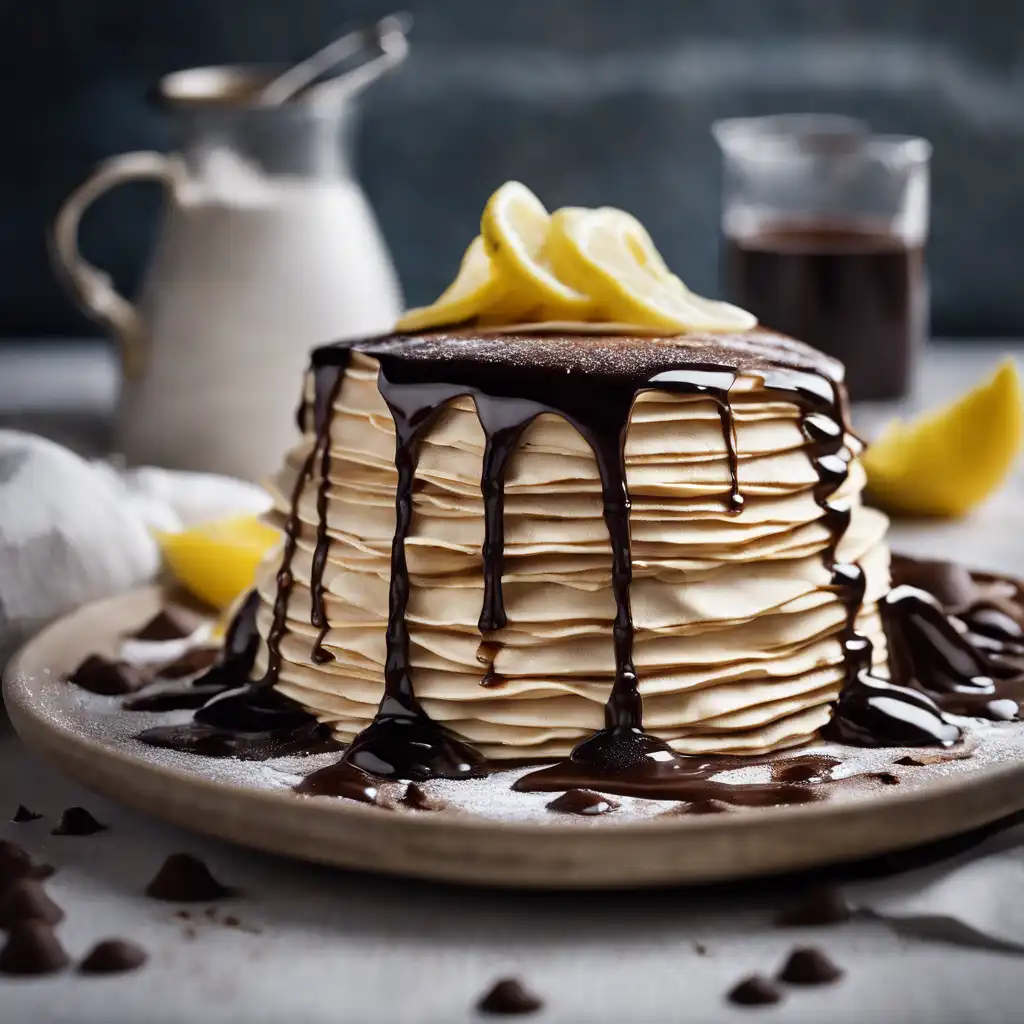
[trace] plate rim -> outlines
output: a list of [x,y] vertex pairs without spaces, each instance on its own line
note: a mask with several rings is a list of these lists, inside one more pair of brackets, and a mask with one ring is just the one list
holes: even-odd
[[[156,585],[128,591],[88,604],[52,622],[21,647],[2,670],[3,695],[12,725],[25,744],[70,777],[109,797],[185,827],[264,850],[340,866],[352,866],[334,856],[316,856],[317,851],[296,853],[258,833],[244,839],[217,819],[185,823],[137,794],[136,776],[128,786],[116,786],[107,776],[130,769],[153,783],[217,800],[234,798],[241,805],[292,816],[298,813],[325,826],[347,820],[357,828],[372,825],[376,830],[401,832],[432,841],[440,835],[514,842],[517,846],[549,840],[542,845],[568,844],[574,848],[594,842],[595,824],[604,844],[687,842],[695,837],[745,840],[782,830],[860,829],[874,820],[917,817],[918,812],[954,800],[960,808],[956,820],[927,827],[918,835],[900,837],[840,856],[795,858],[790,866],[665,872],[656,878],[615,883],[606,878],[561,878],[554,882],[466,878],[430,865],[398,871],[370,863],[358,865],[370,870],[450,881],[517,887],[635,888],[663,884],[707,882],[803,869],[915,846],[983,826],[1024,806],[1024,781],[1024,759],[980,767],[971,772],[932,780],[927,785],[902,791],[896,787],[857,801],[783,806],[734,815],[660,817],[602,824],[555,821],[540,823],[480,818],[469,813],[448,815],[398,812],[345,800],[299,796],[287,790],[251,789],[131,756],[131,752],[79,733],[70,722],[56,722],[37,711],[32,694],[34,686],[67,686],[59,670],[42,676],[29,666],[50,660],[45,653],[61,637],[86,620],[99,617],[112,620],[108,636],[121,635],[146,619],[140,610],[163,602],[166,593]],[[100,771],[82,767],[89,763],[102,765]]]

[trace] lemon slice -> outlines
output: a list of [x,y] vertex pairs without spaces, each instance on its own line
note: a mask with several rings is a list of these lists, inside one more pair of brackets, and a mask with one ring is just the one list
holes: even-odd
[[254,516],[240,516],[206,523],[178,533],[156,533],[167,566],[177,581],[198,598],[219,609],[227,609],[237,597],[253,586],[256,570],[262,560],[280,541],[280,533]]
[[510,181],[501,186],[489,199],[481,219],[481,232],[487,251],[500,276],[508,282],[511,294],[522,298],[522,303],[539,320],[585,320],[590,318],[593,306],[587,293],[579,291],[559,278],[550,265],[548,250],[548,236],[551,218],[541,201],[525,186],[518,182]]
[[408,310],[397,322],[396,331],[411,332],[470,320],[494,308],[505,298],[509,287],[499,277],[488,255],[481,237],[477,236],[470,244],[465,253],[456,279],[432,305]]
[[861,457],[867,474],[869,493],[877,505],[896,514],[951,517],[963,515],[991,494],[1012,467],[1021,446],[1024,413],[1020,378],[1015,363],[1008,358],[998,367],[993,376],[947,406],[906,423],[894,420]]
[[566,208],[555,213],[550,226],[548,249],[554,270],[560,278],[590,296],[595,305],[611,320],[652,326],[671,331],[742,331],[754,327],[758,321],[753,315],[728,303],[706,299],[691,292],[668,269],[643,226],[630,214],[611,208],[592,209]]

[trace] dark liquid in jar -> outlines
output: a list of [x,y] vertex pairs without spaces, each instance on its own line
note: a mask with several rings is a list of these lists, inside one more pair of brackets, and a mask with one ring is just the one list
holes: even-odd
[[744,235],[724,239],[724,277],[728,299],[755,314],[762,324],[807,342],[846,363],[848,387],[852,399],[899,398],[909,390],[913,362],[927,331],[928,290],[923,246],[911,245],[891,233],[860,222],[773,222]]

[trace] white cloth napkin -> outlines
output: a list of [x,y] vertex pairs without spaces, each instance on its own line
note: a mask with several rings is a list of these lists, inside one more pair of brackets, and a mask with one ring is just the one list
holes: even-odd
[[927,938],[1024,952],[1024,825],[1016,824],[984,840],[974,848],[937,863],[882,879],[854,883],[843,888],[850,905],[885,920],[899,930]]
[[232,514],[262,512],[271,506],[268,493],[253,484],[220,476],[145,468],[123,471],[108,462],[88,462],[63,447],[31,434],[0,430],[0,667],[22,642],[53,619],[81,605],[151,581],[160,568],[160,552],[151,530],[172,531]]

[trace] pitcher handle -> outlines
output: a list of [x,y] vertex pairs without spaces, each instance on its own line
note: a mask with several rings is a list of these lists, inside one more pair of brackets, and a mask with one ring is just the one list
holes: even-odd
[[109,190],[125,182],[137,180],[156,180],[169,187],[175,177],[175,160],[156,151],[139,151],[110,158],[98,164],[89,177],[70,194],[61,206],[54,221],[50,241],[51,260],[57,273],[72,296],[85,313],[112,333],[119,346],[124,373],[130,377],[138,373],[142,366],[144,333],[140,316],[134,305],[116,290],[109,275],[84,259],[78,248],[78,235],[80,220],[90,205]]

